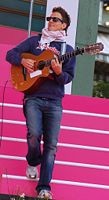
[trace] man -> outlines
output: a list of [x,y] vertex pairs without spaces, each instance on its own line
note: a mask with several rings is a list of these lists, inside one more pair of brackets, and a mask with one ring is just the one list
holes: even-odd
[[[36,166],[40,164],[40,174],[38,184],[36,188],[38,194],[38,198],[52,199],[52,196],[50,182],[52,178],[55,157],[57,148],[57,144],[59,135],[60,126],[62,115],[62,99],[64,96],[64,85],[72,81],[74,74],[75,58],[68,58],[61,62],[58,59],[60,54],[62,54],[62,48],[65,43],[65,38],[67,34],[67,30],[70,24],[70,17],[64,9],[60,7],[54,7],[50,16],[51,17],[47,17],[48,27],[42,30],[42,35],[34,36],[27,39],[14,48],[7,52],[6,60],[12,64],[20,67],[21,63],[30,75],[34,70],[34,64],[35,60],[29,59],[21,58],[21,53],[28,52],[37,55],[39,55],[47,49],[51,49],[54,53],[54,59],[52,59],[50,69],[52,73],[50,73],[50,77],[48,76],[44,82],[40,84],[36,90],[29,94],[24,94],[24,101],[23,106],[24,114],[26,118],[27,132],[27,136],[28,152],[26,157],[28,165],[27,166],[26,174],[28,178],[33,178],[33,179],[38,177],[38,172]],[[66,44],[66,52],[70,52],[74,50],[70,45]],[[40,145],[40,144],[43,135],[43,152]],[[65,44],[64,48],[65,50]]]

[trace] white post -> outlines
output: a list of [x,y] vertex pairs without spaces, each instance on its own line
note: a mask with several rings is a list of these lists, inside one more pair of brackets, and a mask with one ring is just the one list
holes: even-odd
[[[68,29],[67,43],[69,43],[71,45],[75,48],[75,43],[76,33],[77,25],[78,13],[79,1],[81,0],[57,0],[53,1],[51,0],[47,0],[47,7],[46,14],[47,16],[51,14],[51,11],[53,7],[56,7],[60,6],[64,8],[65,8],[65,9],[69,14],[71,18],[71,24],[69,28]],[[66,85],[65,88],[65,93],[67,94],[71,94],[71,89],[72,83],[70,83]]]
[[34,0],[31,0],[30,7],[29,19],[28,28],[28,37],[32,36],[31,35],[31,28],[32,18],[33,8]]

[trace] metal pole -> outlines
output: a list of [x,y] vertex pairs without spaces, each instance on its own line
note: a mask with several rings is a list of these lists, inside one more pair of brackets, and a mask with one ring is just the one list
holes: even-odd
[[100,1],[99,8],[99,17],[98,22],[101,26],[103,21],[103,19],[102,21],[103,17],[103,3],[104,2]]
[[31,26],[32,18],[33,8],[34,0],[31,0],[30,9],[29,17],[28,30],[28,37],[32,36],[31,35]]

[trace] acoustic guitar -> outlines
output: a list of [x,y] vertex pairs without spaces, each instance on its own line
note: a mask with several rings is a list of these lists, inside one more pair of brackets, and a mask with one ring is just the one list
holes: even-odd
[[[48,49],[44,51],[38,56],[28,53],[24,53],[20,56],[23,58],[31,59],[35,60],[34,68],[34,72],[30,73],[27,72],[25,68],[21,65],[22,66],[18,66],[12,65],[11,68],[11,77],[12,83],[15,89],[21,92],[28,93],[30,93],[36,90],[39,86],[45,79],[50,77],[51,72],[50,67],[51,69],[51,62],[53,58],[54,60],[54,52]],[[92,55],[96,54],[103,50],[104,47],[102,43],[94,43],[96,44],[89,45],[83,48],[78,48],[75,50],[74,51],[65,53],[65,54],[58,57],[59,61],[60,62],[64,62],[65,59],[69,59],[74,56],[85,53]]]

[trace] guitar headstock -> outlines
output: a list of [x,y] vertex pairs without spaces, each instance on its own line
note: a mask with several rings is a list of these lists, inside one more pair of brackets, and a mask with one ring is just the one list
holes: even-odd
[[104,45],[100,42],[101,43],[97,43],[89,45],[84,48],[84,52],[90,54],[91,55],[95,55],[99,53],[104,49]]

